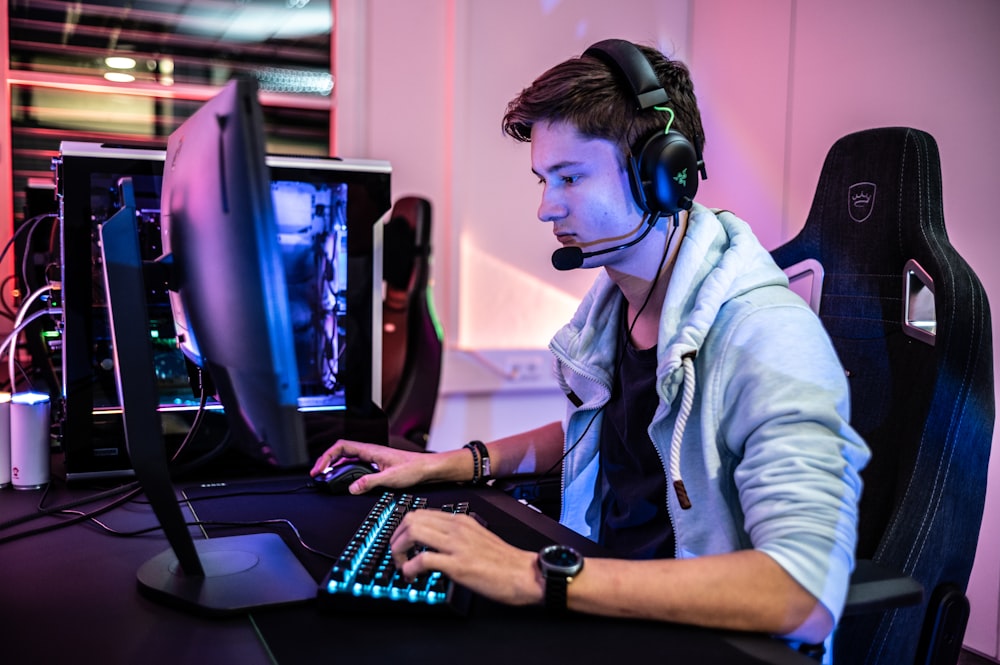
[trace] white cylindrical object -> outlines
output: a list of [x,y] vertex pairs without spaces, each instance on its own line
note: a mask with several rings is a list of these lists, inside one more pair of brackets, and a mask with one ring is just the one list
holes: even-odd
[[15,393],[10,399],[10,469],[12,484],[15,489],[36,489],[48,484],[50,477],[50,401],[48,395],[31,392]]
[[4,392],[0,392],[0,488],[8,487],[11,483],[11,457],[10,434],[10,401],[11,397],[10,393]]

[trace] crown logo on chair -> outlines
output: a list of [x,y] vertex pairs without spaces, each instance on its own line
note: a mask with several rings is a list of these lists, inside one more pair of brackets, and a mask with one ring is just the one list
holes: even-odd
[[848,209],[851,219],[859,223],[866,221],[870,216],[873,210],[876,191],[876,184],[869,182],[859,182],[850,186],[848,194]]

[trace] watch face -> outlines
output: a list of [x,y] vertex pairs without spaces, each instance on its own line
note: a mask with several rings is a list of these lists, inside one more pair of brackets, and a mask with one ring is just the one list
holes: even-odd
[[583,557],[574,549],[566,546],[554,545],[545,548],[539,553],[540,560],[546,568],[553,572],[557,572],[569,575],[577,574],[582,566]]

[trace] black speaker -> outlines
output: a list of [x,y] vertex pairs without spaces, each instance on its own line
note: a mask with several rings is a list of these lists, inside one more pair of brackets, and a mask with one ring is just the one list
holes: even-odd
[[[650,214],[672,215],[691,208],[698,186],[699,172],[703,167],[698,150],[688,138],[668,125],[667,129],[640,140],[632,147],[628,156],[629,178],[634,198],[641,209]],[[644,111],[656,107],[669,108],[670,100],[652,65],[636,45],[626,40],[610,39],[593,44],[583,53],[601,60],[626,81],[636,100],[638,109]]]

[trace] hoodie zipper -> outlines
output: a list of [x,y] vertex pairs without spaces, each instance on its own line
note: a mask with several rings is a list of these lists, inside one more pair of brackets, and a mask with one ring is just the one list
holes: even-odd
[[[560,497],[564,500],[566,491],[566,475],[565,460],[573,449],[578,445],[587,434],[608,401],[611,393],[610,388],[596,377],[578,369],[568,361],[568,356],[554,345],[550,343],[550,350],[556,356],[558,363],[577,376],[593,383],[603,390],[602,402],[584,410],[582,402],[576,403],[579,398],[559,371],[559,380],[564,386],[564,392],[577,408],[573,415],[582,417],[584,411],[593,412],[577,440],[570,444],[568,432],[564,432],[563,453],[560,463]],[[561,499],[560,512],[560,522],[565,523],[566,509],[565,501]]]

